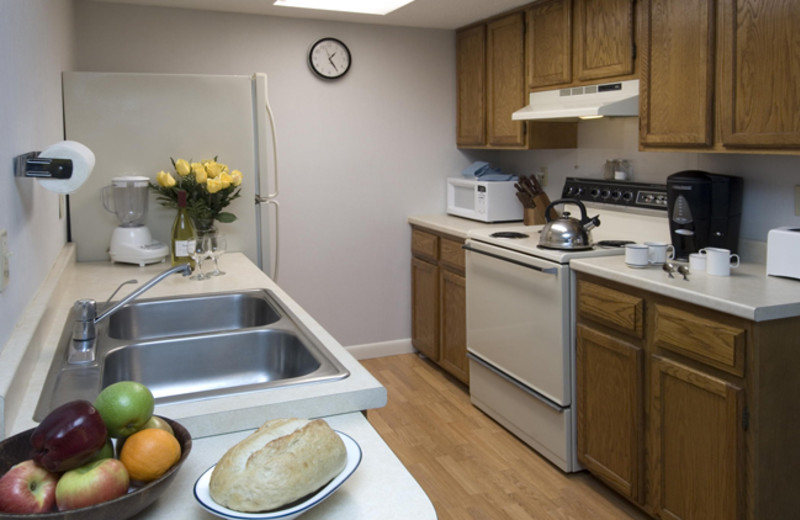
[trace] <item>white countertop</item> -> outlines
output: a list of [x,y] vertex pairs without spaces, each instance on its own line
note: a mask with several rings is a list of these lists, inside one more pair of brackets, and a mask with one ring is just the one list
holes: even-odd
[[641,270],[626,267],[623,256],[571,260],[570,265],[574,270],[636,287],[687,302],[754,321],[763,321],[800,316],[800,281],[766,275],[766,269],[763,264],[743,263],[737,268],[731,269],[731,275],[727,277],[709,275],[705,272],[691,273],[687,282],[678,274],[672,279],[659,267],[649,267]]
[[[331,427],[349,435],[358,443],[362,451],[362,462],[350,478],[329,498],[313,509],[302,515],[303,520],[323,519],[328,520],[432,520],[436,518],[436,513],[430,501],[418,484],[360,412],[324,418]],[[248,430],[239,432],[193,440],[192,451],[165,495],[135,518],[152,520],[161,519],[210,520],[216,517],[204,510],[194,499],[193,490],[195,482],[199,476],[218,461],[227,450],[252,432]]]
[[[800,316],[800,280],[767,276],[764,263],[746,262],[732,269],[730,277],[719,277],[701,273],[691,273],[688,283],[678,273],[673,280],[659,267],[651,267],[644,269],[632,269],[625,265],[623,256],[599,257],[573,259],[568,263],[574,270],[651,291],[680,300],[755,321],[763,321]],[[413,216],[408,218],[408,223],[466,239],[470,230],[479,230],[478,235],[489,230],[522,229],[520,224],[488,224],[443,214]],[[763,261],[765,254],[763,244],[743,241],[749,252],[741,257]],[[528,225],[527,229],[537,229]],[[637,241],[643,237],[634,237]]]
[[[361,465],[342,487],[327,500],[304,515],[304,519],[382,520],[386,519],[435,520],[437,514],[426,494],[369,423],[360,411],[384,406],[387,398],[385,388],[305,311],[241,253],[225,254],[220,262],[227,275],[203,281],[193,281],[178,275],[168,277],[142,296],[152,297],[257,288],[270,289],[350,372],[350,376],[343,380],[267,390],[224,398],[157,406],[156,413],[177,420],[193,435],[193,450],[166,494],[135,518],[147,519],[174,518],[207,519],[216,518],[198,505],[193,496],[194,481],[232,446],[271,417],[323,417],[332,427],[350,435],[359,443],[363,452]],[[166,263],[143,267],[105,262],[75,263],[75,245],[67,243],[50,273],[30,302],[10,339],[0,352],[0,438],[34,427],[32,416],[60,334],[72,303],[79,298],[92,298],[103,303],[121,282],[135,277],[141,284],[169,267]],[[114,299],[119,299],[131,290],[126,286]]]
[[430,229],[462,239],[466,239],[469,231],[475,229],[506,227],[510,225],[522,225],[522,222],[512,223],[487,223],[450,215],[446,214],[433,214],[429,215],[416,215],[407,218],[408,224],[420,226]]

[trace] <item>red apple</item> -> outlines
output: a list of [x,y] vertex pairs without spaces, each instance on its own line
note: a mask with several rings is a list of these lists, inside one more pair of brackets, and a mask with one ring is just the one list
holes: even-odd
[[118,459],[106,458],[91,462],[80,467],[66,472],[59,479],[55,492],[55,500],[59,510],[62,511],[86,507],[110,500],[123,495],[127,492],[129,485],[129,476],[125,467]]
[[36,463],[49,471],[61,472],[73,469],[83,465],[93,458],[94,453],[106,444],[107,434],[106,427],[100,413],[86,400],[76,400],[65,403],[53,410],[34,430],[31,436],[31,442],[34,449],[31,456]]
[[11,513],[27,514],[47,512],[52,508],[55,500],[55,492],[58,475],[51,473],[35,464],[33,460],[27,460],[13,466],[0,479],[0,511]]

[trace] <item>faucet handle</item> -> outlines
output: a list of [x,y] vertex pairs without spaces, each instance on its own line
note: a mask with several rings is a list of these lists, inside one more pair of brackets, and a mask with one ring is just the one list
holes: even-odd
[[78,341],[86,341],[95,338],[95,319],[97,315],[96,306],[96,301],[92,299],[79,299],[74,303],[73,308],[76,315],[73,327],[73,340]]

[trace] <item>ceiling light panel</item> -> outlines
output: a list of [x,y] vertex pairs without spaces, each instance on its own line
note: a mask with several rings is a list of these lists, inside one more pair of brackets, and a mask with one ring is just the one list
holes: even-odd
[[273,5],[277,6],[336,11],[380,15],[384,15],[412,2],[414,0],[276,0]]

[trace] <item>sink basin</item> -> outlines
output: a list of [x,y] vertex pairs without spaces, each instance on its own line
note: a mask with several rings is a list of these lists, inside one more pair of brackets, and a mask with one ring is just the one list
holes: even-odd
[[34,415],[35,420],[40,421],[54,408],[73,399],[94,400],[103,388],[118,381],[135,380],[147,385],[153,393],[157,404],[222,397],[241,393],[341,379],[349,375],[348,371],[270,290],[254,290],[135,300],[96,325],[95,361],[78,365],[67,363],[67,354],[72,345],[72,325],[78,311],[72,310],[66,321]]
[[299,381],[308,382],[336,374],[331,364],[322,369],[323,361],[296,334],[280,330],[261,329],[244,331],[221,335],[210,335],[199,337],[186,337],[157,342],[145,342],[115,349],[105,356],[102,373],[102,387],[124,380],[137,380],[150,388],[158,403],[213,395],[220,391],[242,391],[288,385]]
[[167,299],[141,300],[130,303],[109,317],[107,334],[110,338],[125,340],[136,339],[140,340],[161,337],[266,326],[279,320],[281,316],[264,295],[264,291],[250,291],[248,292],[214,294]]

